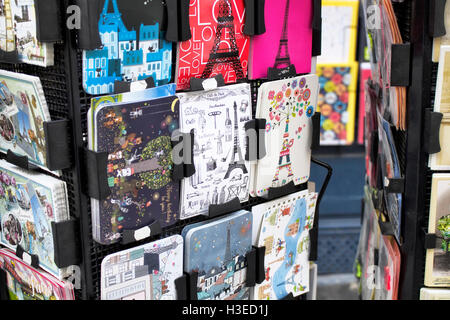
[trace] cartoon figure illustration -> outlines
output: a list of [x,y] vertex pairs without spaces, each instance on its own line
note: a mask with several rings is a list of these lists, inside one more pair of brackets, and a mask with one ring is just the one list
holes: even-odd
[[283,241],[280,239],[278,239],[276,243],[276,255],[278,255],[284,248],[283,243],[284,245],[285,241]]

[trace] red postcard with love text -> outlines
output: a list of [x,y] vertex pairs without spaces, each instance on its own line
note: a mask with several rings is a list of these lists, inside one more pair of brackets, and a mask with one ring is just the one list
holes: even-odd
[[243,30],[245,19],[245,11],[244,0],[191,0],[189,6],[190,25],[192,36],[190,40],[178,43],[177,56],[176,78],[177,90],[190,89],[190,79],[194,77],[206,79],[222,73],[225,83],[234,83],[247,77],[249,46],[250,40],[248,36],[244,35]]

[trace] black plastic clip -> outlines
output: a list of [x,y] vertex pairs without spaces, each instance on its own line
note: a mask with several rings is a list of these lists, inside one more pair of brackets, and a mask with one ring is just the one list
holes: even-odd
[[296,300],[291,291],[288,295],[281,299],[279,300],[289,300],[291,301]]
[[180,297],[187,298],[185,299],[178,298],[178,300],[194,300],[194,301],[198,300],[197,290],[198,276],[198,272],[194,271],[188,273],[186,272],[185,271],[184,276],[181,277],[176,280],[176,289],[177,293]]
[[[292,180],[289,183],[279,187],[272,187],[268,188],[268,191],[266,195],[261,197],[269,201],[295,192],[299,191]],[[307,189],[307,182],[304,186],[303,190]]]
[[378,131],[373,131],[370,137],[370,161],[375,164],[377,162],[378,152],[378,141],[379,143]]
[[20,62],[17,50],[16,49],[13,51],[8,52],[0,49],[0,61],[3,62],[11,63],[15,64],[16,63],[20,63]]
[[425,235],[424,241],[424,245],[425,249],[434,249],[439,247],[438,242],[438,240],[444,241],[447,249],[445,252],[448,253],[446,254],[450,253],[450,239],[447,239],[447,240],[442,237],[440,237],[433,233],[428,233],[424,227],[423,231]]
[[403,44],[393,44],[391,47],[391,61],[390,86],[410,86],[410,67],[411,47],[410,43],[405,43]]
[[312,37],[312,56],[319,56],[321,55],[322,29],[322,19],[321,15],[322,11],[322,4],[321,0],[313,0],[313,11],[312,32],[313,30]]
[[5,270],[1,269],[0,270],[0,301],[10,300],[9,297],[9,295],[7,283],[7,275]]
[[257,284],[259,284],[263,282],[265,278],[264,257],[265,259],[265,247],[257,247],[253,246],[251,250],[246,254],[247,269],[246,280],[246,287],[253,287]]
[[208,214],[207,214],[209,218],[213,218],[229,213],[237,211],[241,209],[241,206],[240,201],[238,197],[236,197],[231,200],[225,203],[221,204],[211,204],[209,205]]
[[253,119],[246,122],[244,126],[246,133],[246,148],[245,161],[253,161],[258,160],[264,158],[266,154],[265,141],[265,135],[266,119]]
[[375,209],[379,211],[384,211],[383,208],[383,190],[381,189],[375,189],[375,190],[372,194],[372,202]]
[[72,265],[76,265],[80,264],[81,260],[81,255],[80,244],[78,240],[79,236],[79,221],[72,219],[60,222],[51,222],[51,226],[52,230],[54,247],[54,259],[55,263],[59,268],[63,268],[68,267]]
[[425,235],[425,239],[424,243],[425,249],[435,249],[436,247],[436,243],[438,238],[437,238],[436,234],[432,233],[428,233],[424,230]]
[[172,159],[182,159],[182,162],[179,161],[175,162],[174,160],[174,166],[172,174],[172,181],[178,181],[188,177],[192,176],[196,171],[194,163],[194,149],[193,151],[195,135],[193,129],[188,133],[181,133],[181,132],[177,135],[172,137]]
[[[143,90],[156,87],[155,86],[155,82],[152,76],[149,77],[141,81],[132,82],[124,81],[115,81],[114,86],[114,93],[117,94],[129,92],[131,92],[133,83],[139,82],[140,83],[145,83],[146,87],[141,90]],[[133,90],[133,91],[137,91],[135,90]]]
[[423,146],[425,153],[432,154],[437,153],[441,151],[440,142],[440,128],[443,117],[442,113],[426,111],[424,117],[424,128],[423,135],[424,139]]
[[177,300],[188,300],[188,276],[185,272],[182,276],[176,279],[175,278],[174,284],[175,282],[175,288],[177,296]]
[[435,38],[433,37],[438,37],[446,35],[445,20],[445,10],[446,0],[429,0],[429,36]]
[[312,126],[313,130],[312,131],[311,150],[316,150],[320,145],[320,138],[321,118],[321,114],[320,112],[316,112],[312,117]]
[[384,188],[387,193],[403,193],[404,191],[404,186],[405,182],[403,177],[401,178],[389,178],[385,177],[384,180]]
[[103,6],[104,1],[98,0],[74,0],[74,4],[79,8],[79,14],[81,15],[79,28],[78,29],[78,45],[79,49],[86,50],[94,50],[100,48],[102,45],[101,39],[99,34],[98,23]]
[[84,171],[85,169],[84,175],[86,179],[86,188],[87,194],[91,197],[99,200],[103,200],[107,198],[111,193],[111,189],[108,185],[107,169],[108,159],[108,152],[96,152],[85,148],[84,151],[85,160]]
[[49,43],[54,42],[61,42],[63,38],[61,24],[61,0],[35,0],[36,25],[37,39],[40,42],[45,42]]
[[158,235],[162,233],[162,228],[159,221],[157,220],[147,226],[137,229],[132,230],[130,229],[123,229],[121,232],[122,237],[121,238],[121,244],[124,245],[143,240],[149,238],[149,237]]
[[265,0],[245,0],[245,9],[246,15],[244,27],[243,32],[244,34],[249,36],[260,35],[266,32],[265,21]]
[[188,41],[192,36],[190,28],[189,13],[189,0],[166,0],[167,8],[167,14],[168,20],[166,36],[167,41],[175,42]]
[[268,80],[271,81],[283,79],[288,78],[295,77],[297,74],[296,70],[295,65],[292,64],[285,68],[275,68],[269,67],[268,70],[267,74],[268,76]]
[[28,158],[26,155],[20,156],[16,154],[9,149],[8,150],[5,159],[8,162],[16,166],[26,170],[35,170],[39,167],[31,163],[30,163]]
[[189,91],[198,91],[215,89],[219,87],[225,86],[225,83],[224,78],[222,74],[219,74],[214,77],[206,79],[196,78],[194,77],[190,78],[190,87]]
[[19,245],[16,246],[16,251],[15,253],[17,257],[21,259],[27,264],[35,268],[39,268],[39,258],[37,255],[29,254]]
[[396,233],[393,226],[391,222],[387,221],[382,221],[381,217],[381,213],[379,219],[378,217],[378,222],[380,230],[382,235],[389,236],[395,236]]
[[374,265],[377,266],[379,265],[379,249],[375,248],[374,251]]
[[71,120],[66,119],[58,120],[46,122],[43,124],[46,141],[47,168],[52,171],[70,168],[72,164],[72,143],[70,137]]

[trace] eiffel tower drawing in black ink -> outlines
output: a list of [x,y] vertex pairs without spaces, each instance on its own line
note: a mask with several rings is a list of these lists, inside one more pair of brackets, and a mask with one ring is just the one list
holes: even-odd
[[286,3],[284,18],[284,23],[281,36],[278,50],[277,55],[275,61],[274,68],[280,69],[289,67],[291,64],[288,47],[288,32],[287,28],[289,16],[289,10],[290,0],[287,0]]
[[[227,179],[230,175],[233,170],[239,168],[243,171],[244,174],[247,174],[247,169],[244,163],[240,147],[239,139],[238,126],[237,108],[237,104],[238,103],[234,102],[234,117],[235,121],[234,128],[234,142],[233,151],[230,163],[227,171],[223,179]],[[236,162],[236,155],[238,156],[238,160]]]
[[[219,4],[219,13],[217,19],[218,22],[215,40],[206,66],[201,77],[203,79],[209,78],[216,64],[231,64],[235,72],[237,79],[244,79],[244,73],[239,57],[239,50],[236,41],[234,22],[234,18],[229,0],[221,0]],[[229,48],[219,48],[222,41],[222,37],[225,33],[227,28],[230,36],[229,40],[230,44]]]

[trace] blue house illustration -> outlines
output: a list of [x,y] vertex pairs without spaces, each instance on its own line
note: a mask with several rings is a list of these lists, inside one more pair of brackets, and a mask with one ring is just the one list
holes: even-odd
[[158,23],[151,25],[140,24],[139,31],[127,29],[122,20],[116,0],[106,0],[99,21],[99,32],[103,48],[89,51],[83,51],[83,85],[87,93],[94,94],[105,94],[114,93],[114,81],[136,81],[145,79],[152,76],[157,86],[169,83],[171,77],[172,55],[172,44],[164,40],[164,32],[160,32]]

